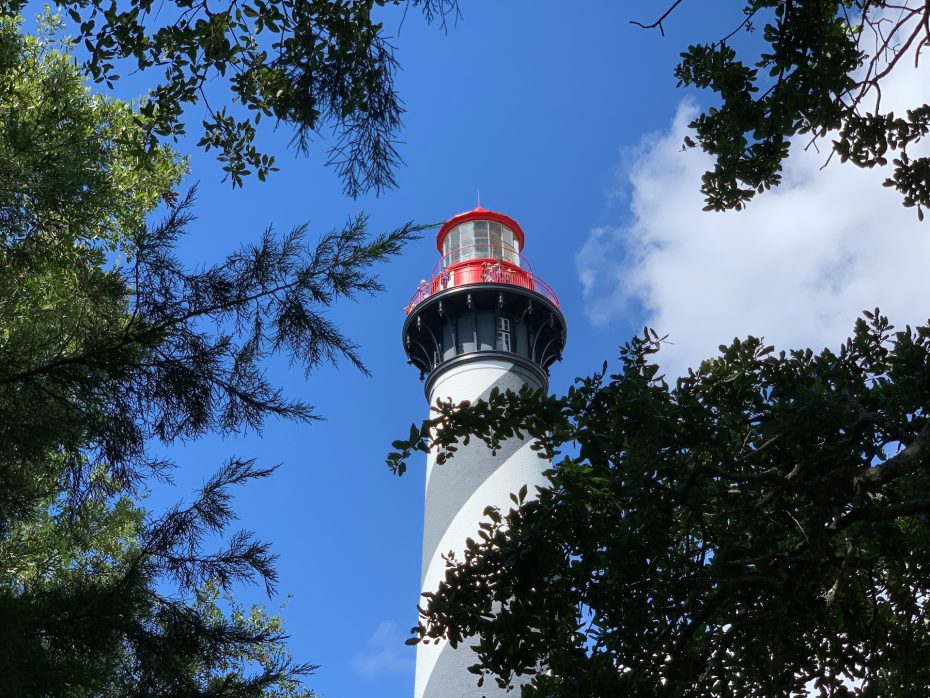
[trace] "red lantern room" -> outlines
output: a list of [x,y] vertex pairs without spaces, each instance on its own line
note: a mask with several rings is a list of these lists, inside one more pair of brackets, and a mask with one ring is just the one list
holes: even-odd
[[472,260],[486,260],[505,261],[520,267],[520,253],[524,244],[524,234],[518,223],[506,215],[484,209],[479,206],[473,210],[453,217],[442,226],[437,237],[437,247],[442,255],[442,264],[446,267]]
[[508,356],[512,360],[523,360],[545,375],[550,364],[560,357],[565,341],[565,324],[560,311],[558,298],[549,286],[535,274],[522,254],[526,237],[519,224],[511,217],[479,207],[455,216],[442,225],[437,237],[437,246],[440,256],[429,278],[421,281],[405,310],[408,316],[404,326],[404,340],[410,361],[419,367],[424,375],[432,374],[435,369],[452,361],[461,362],[494,353]]
[[555,294],[549,286],[534,274],[531,267],[521,253],[524,247],[525,235],[519,224],[509,216],[479,207],[455,216],[444,223],[437,236],[437,248],[441,255],[428,280],[423,280],[406,309],[408,315],[417,304],[436,293],[452,288],[472,284],[493,283],[517,286],[541,294],[558,308],[559,303]]

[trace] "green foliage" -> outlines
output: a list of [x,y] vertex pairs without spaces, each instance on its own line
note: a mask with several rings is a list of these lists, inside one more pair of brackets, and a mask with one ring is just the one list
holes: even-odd
[[[702,187],[708,210],[742,209],[754,195],[779,184],[790,140],[802,136],[814,142],[823,137],[833,137],[832,149],[839,158],[865,168],[885,165],[893,152],[893,174],[884,183],[902,192],[904,206],[915,206],[922,221],[924,208],[930,207],[930,158],[909,153],[930,131],[930,106],[921,105],[903,115],[882,111],[881,87],[903,57],[916,55],[930,43],[926,29],[930,9],[922,2],[902,3],[866,0],[834,0],[826,3],[797,0],[747,0],[743,4],[743,19],[732,33],[716,42],[689,46],[675,72],[680,84],[716,91],[721,101],[691,122],[696,138],[686,138],[686,147],[700,147],[716,159],[715,168],[704,175]],[[754,31],[761,24],[764,49],[756,59],[739,55],[730,43],[738,33]],[[677,0],[652,27],[660,27],[682,0]]]
[[821,695],[905,697],[930,694],[930,622],[926,603],[930,590],[930,326],[896,331],[877,310],[856,323],[854,335],[836,351],[777,353],[758,339],[737,340],[670,387],[653,360],[663,340],[648,331],[621,349],[621,371],[579,379],[564,397],[503,393],[475,405],[438,404],[435,415],[388,459],[397,471],[413,453],[433,448],[448,458],[461,439],[478,438],[493,447],[517,432],[534,439],[540,456],[552,462],[551,487],[508,513],[492,509],[461,560],[449,560],[445,581],[426,600],[415,640],[441,637],[476,646],[480,661],[473,671],[506,684],[522,674],[532,679],[523,696],[749,696],[806,695],[805,685],[815,681]]
[[3,124],[3,138],[0,142],[0,221],[4,234],[19,241],[36,238],[57,240],[64,249],[76,243],[89,244],[103,242],[108,250],[115,250],[118,239],[137,236],[145,228],[145,215],[155,207],[163,194],[176,187],[184,167],[170,150],[163,148],[146,149],[142,131],[137,126],[131,105],[88,93],[68,54],[59,51],[47,28],[38,36],[20,37],[18,19],[0,17],[0,118]]
[[[84,499],[75,504],[62,499],[35,501],[33,515],[5,521],[9,529],[0,541],[0,618],[0,690],[4,695],[57,696],[135,696],[174,695],[235,696],[313,696],[299,685],[299,678],[315,667],[295,664],[287,650],[281,620],[267,616],[259,606],[243,613],[226,592],[226,611],[216,603],[220,588],[228,588],[230,573],[248,577],[249,554],[258,559],[268,551],[241,534],[235,537],[227,550],[205,555],[199,550],[203,533],[220,534],[233,515],[221,501],[229,485],[266,474],[240,462],[228,466],[206,486],[191,509],[175,509],[157,521],[150,521],[130,496]],[[176,585],[175,595],[164,593]]]
[[[410,225],[369,240],[361,217],[311,243],[303,226],[279,236],[270,231],[212,267],[191,271],[177,260],[173,249],[192,216],[193,194],[175,195],[185,165],[169,149],[151,144],[131,106],[89,94],[69,56],[47,36],[21,37],[16,20],[0,19],[0,154],[0,513],[0,694],[15,696],[308,696],[298,681],[314,668],[291,660],[279,620],[216,600],[240,583],[259,583],[271,594],[277,581],[270,547],[247,531],[232,531],[231,489],[274,472],[247,459],[231,458],[209,479],[190,504],[156,516],[141,508],[140,497],[150,477],[168,478],[172,464],[154,456],[149,447],[217,432],[234,433],[260,428],[269,417],[308,421],[316,418],[310,404],[289,399],[265,378],[262,364],[269,356],[281,353],[306,370],[343,357],[364,370],[352,344],[323,314],[336,300],[379,290],[372,266],[396,253],[416,230]],[[148,226],[145,221],[160,201],[167,207],[161,224]]]
[[[214,683],[227,681],[239,671],[242,662],[267,668],[288,666],[291,662],[291,655],[280,640],[284,637],[283,622],[279,616],[270,616],[263,606],[254,605],[247,609],[240,606],[230,594],[222,592],[218,584],[211,582],[197,590],[195,606],[202,616],[212,619],[213,624],[220,625],[229,619],[247,633],[266,636],[263,641],[244,645],[238,654],[223,658],[222,666],[217,668],[221,678],[210,675],[205,678]],[[305,689],[294,678],[279,681],[263,694],[269,698],[314,698],[315,694]]]
[[[167,3],[139,0],[118,3],[108,0],[60,0],[54,4],[65,14],[75,41],[88,53],[83,69],[95,83],[111,87],[124,71],[141,71],[159,75],[137,115],[147,145],[185,134],[191,106],[199,105],[204,109],[199,146],[218,151],[218,159],[235,187],[254,172],[262,180],[274,169],[274,157],[255,147],[256,129],[263,118],[293,127],[296,147],[306,153],[312,135],[332,130],[335,138],[328,156],[350,195],[394,185],[393,170],[399,160],[394,143],[403,110],[392,83],[397,64],[377,15],[389,6],[408,5],[400,0],[176,0]],[[455,11],[455,0],[413,0],[429,20]],[[24,10],[26,0],[6,0],[0,4],[1,14],[14,15]]]

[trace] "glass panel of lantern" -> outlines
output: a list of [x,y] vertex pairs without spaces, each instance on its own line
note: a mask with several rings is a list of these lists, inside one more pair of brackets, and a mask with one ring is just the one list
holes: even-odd
[[461,225],[450,231],[446,236],[443,242],[443,266],[449,266],[459,261],[460,253],[460,231]]
[[472,223],[473,229],[475,252],[475,256],[479,258],[486,258],[491,256],[489,232],[489,221],[475,221]]
[[489,225],[491,256],[497,259],[503,259],[503,251],[502,228],[501,223],[491,222]]
[[504,257],[519,267],[519,256],[516,249],[515,237],[512,231],[504,226],[503,243],[505,252]]
[[459,254],[455,256],[457,261],[464,261],[474,257],[474,241],[472,225],[469,221],[457,227],[460,234],[459,241]]

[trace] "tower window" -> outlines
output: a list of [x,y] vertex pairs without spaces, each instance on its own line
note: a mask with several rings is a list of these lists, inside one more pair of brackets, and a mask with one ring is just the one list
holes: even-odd
[[511,328],[510,318],[500,317],[497,320],[497,344],[499,350],[508,352],[512,351]]

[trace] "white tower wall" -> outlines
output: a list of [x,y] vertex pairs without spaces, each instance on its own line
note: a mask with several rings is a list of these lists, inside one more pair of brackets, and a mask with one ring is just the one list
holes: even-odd
[[[445,563],[441,556],[452,551],[461,560],[466,538],[476,538],[484,509],[489,505],[499,507],[504,514],[515,506],[509,496],[527,485],[530,497],[547,482],[542,473],[548,465],[530,447],[531,441],[513,438],[503,443],[494,456],[484,444],[474,440],[459,449],[452,460],[436,466],[434,453],[429,455],[427,461],[423,553],[421,588],[423,592],[434,591],[445,575]],[[487,398],[493,388],[517,391],[526,385],[534,389],[546,388],[546,382],[540,370],[522,361],[512,361],[500,356],[483,357],[478,354],[440,368],[430,380],[428,398],[431,405],[439,399],[451,398],[456,402]],[[444,640],[434,643],[417,645],[415,698],[480,698],[506,695],[492,680],[480,688],[476,685],[478,677],[466,669],[478,661],[467,640],[454,649]]]

